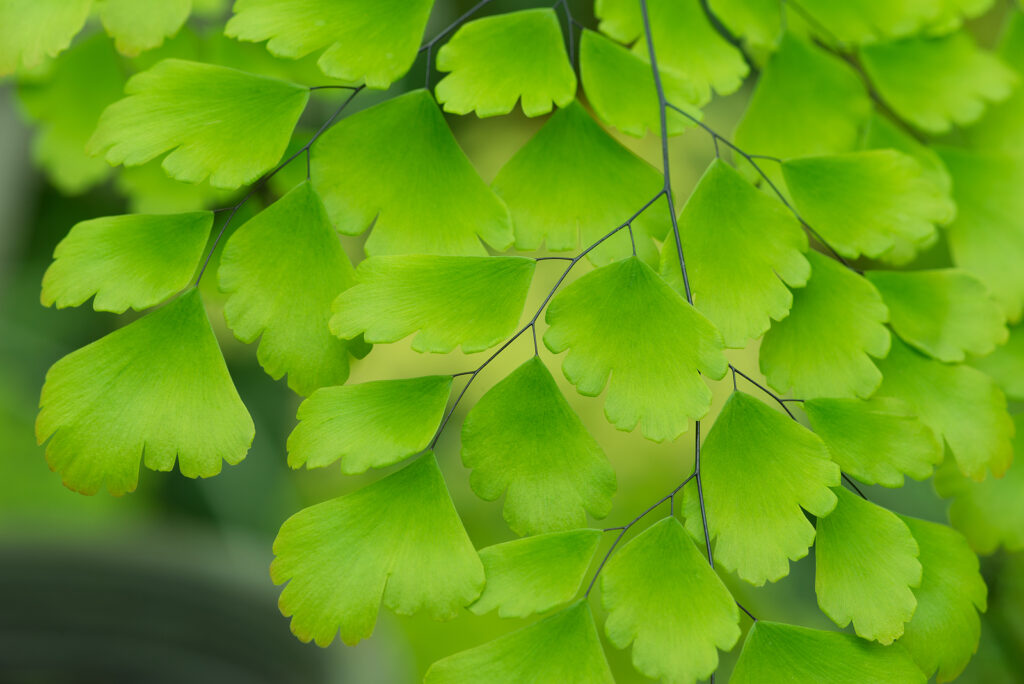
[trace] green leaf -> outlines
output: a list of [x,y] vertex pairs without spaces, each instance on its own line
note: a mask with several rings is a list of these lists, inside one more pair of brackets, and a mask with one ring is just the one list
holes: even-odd
[[319,387],[343,384],[349,375],[347,344],[331,335],[328,325],[333,299],[355,282],[354,272],[320,201],[308,182],[304,182],[239,228],[225,245],[218,269],[219,288],[229,295],[225,304],[225,319],[237,337],[247,344],[260,339],[257,359],[271,377],[278,380],[287,372],[289,387],[301,395],[308,395]]
[[860,130],[871,109],[871,104],[864,86],[856,72],[845,62],[821,49],[791,35],[787,35],[765,65],[746,110],[735,132],[734,142],[747,152],[784,158],[811,155],[833,154],[850,151],[857,146]]
[[223,460],[234,466],[243,459],[253,439],[254,426],[233,385],[197,291],[193,289],[170,304],[60,359],[47,372],[36,423],[36,437],[40,444],[49,439],[45,458],[69,488],[88,494],[96,493],[104,485],[115,496],[136,489],[140,459],[152,470],[170,471],[177,460],[181,473],[187,477],[210,477],[220,472]]
[[[575,250],[581,244],[588,246],[625,221],[664,187],[662,175],[603,130],[576,101],[555,112],[544,126],[500,170],[491,187],[509,206],[515,233],[515,247],[519,250],[538,250],[543,245],[551,251]],[[662,240],[671,223],[664,200],[659,200],[633,222],[633,230]],[[603,265],[632,253],[628,231],[621,231],[587,254],[596,265]]]
[[815,551],[816,572],[815,587],[819,606],[841,629],[852,623],[858,636],[889,645],[904,633],[904,625],[914,614],[917,604],[912,588],[920,585],[922,576],[918,545],[906,524],[890,511],[863,499],[842,487],[833,489],[839,503],[831,514],[817,519]]
[[[709,21],[699,0],[649,0],[647,4],[651,30],[659,67],[676,73],[696,86],[698,96],[695,105],[702,106],[710,101],[712,89],[722,96],[737,91],[750,70],[742,53],[721,37]],[[649,55],[639,2],[632,0],[596,0],[595,13],[600,20],[599,29],[621,43],[634,43],[633,52],[646,60]]]
[[[1024,107],[1024,87],[1017,87],[1008,99],[989,106],[982,118],[964,132],[972,147],[979,149],[999,150],[1019,154],[1024,153],[1024,119],[1020,115],[1021,108]],[[1009,13],[998,48],[998,55],[1019,74],[1024,73],[1024,13],[1019,9]]]
[[900,515],[913,534],[920,548],[920,560],[923,570],[921,585],[914,591],[918,604],[913,619],[906,625],[904,635],[899,641],[911,654],[924,673],[929,676],[937,673],[939,682],[951,681],[961,673],[978,647],[981,628],[978,610],[985,611],[987,602],[987,587],[979,571],[979,562],[962,535],[947,526]]
[[483,548],[479,553],[485,571],[486,585],[480,598],[468,608],[473,614],[482,615],[497,609],[501,618],[525,617],[548,610],[571,600],[578,591],[602,536],[600,529],[577,529],[566,532],[557,532],[523,538]]
[[985,478],[987,469],[1000,478],[1013,460],[1011,438],[1014,433],[1012,421],[1006,411],[1006,396],[987,375],[973,368],[962,365],[946,365],[918,354],[895,338],[889,356],[877,365],[885,377],[877,395],[902,399],[911,405],[922,421],[945,440],[964,474],[979,481]]
[[978,48],[966,32],[958,32],[939,38],[917,37],[891,43],[879,43],[863,47],[860,52],[860,60],[875,89],[896,114],[918,128],[931,133],[945,133],[954,125],[963,126],[980,119],[989,103],[1007,100],[1019,81],[1014,71],[993,54]]
[[970,272],[985,284],[1002,307],[1010,323],[1019,321],[1024,311],[1024,270],[1018,267],[1024,260],[1024,194],[1019,191],[1024,185],[1024,163],[1020,158],[1000,153],[981,153],[942,147],[940,153],[952,175],[954,183],[954,198],[958,207],[957,219],[948,227],[947,236],[951,255],[956,265]]
[[535,268],[536,261],[522,257],[471,257],[416,255],[371,257],[360,263],[357,270],[357,284],[339,295],[334,304],[334,314],[330,320],[330,330],[341,339],[351,339],[362,334],[368,343],[392,343],[418,331],[411,348],[419,352],[449,353],[460,344],[465,354],[482,351],[508,338],[518,323]]
[[620,430],[633,431],[639,422],[643,436],[654,441],[674,440],[687,429],[688,420],[702,418],[710,408],[711,392],[699,374],[721,380],[727,369],[721,336],[711,323],[674,291],[646,264],[634,257],[599,268],[569,285],[554,297],[545,314],[549,327],[543,340],[554,354],[570,350],[563,363],[564,374],[583,396],[597,396],[608,386],[605,404],[605,417]]
[[863,148],[868,149],[893,149],[913,157],[921,165],[921,171],[931,182],[936,187],[948,194],[952,187],[952,180],[948,170],[937,152],[931,147],[919,141],[906,130],[889,118],[876,111],[872,112],[866,124],[863,137]]
[[813,274],[806,286],[794,292],[794,300],[789,316],[772,324],[760,347],[760,367],[773,387],[807,399],[819,397],[868,397],[876,390],[883,376],[870,357],[881,358],[887,354],[890,344],[890,335],[884,324],[888,317],[887,309],[880,295],[870,282],[833,260],[816,252],[808,252]]
[[890,312],[891,326],[902,339],[919,350],[941,361],[952,362],[965,360],[966,352],[981,356],[988,354],[1009,339],[1003,312],[991,298],[984,284],[967,272],[957,269],[940,269],[907,272],[889,271],[868,271],[865,275],[880,292]]
[[100,18],[107,33],[115,40],[118,51],[126,55],[133,56],[161,45],[165,39],[176,34],[188,18],[192,8],[192,0],[161,0],[148,2],[137,0],[97,0]]
[[298,410],[299,423],[288,438],[288,464],[293,468],[316,468],[326,466],[340,460],[342,473],[359,474],[369,469],[389,466],[424,450],[430,442],[443,416],[452,383],[452,376],[427,376],[418,378],[376,381],[352,385],[321,388],[303,401]]
[[511,246],[513,238],[507,207],[487,188],[459,146],[429,92],[420,89],[398,96],[345,119],[324,134],[312,149],[312,180],[334,223],[342,233],[356,235],[373,225],[373,231],[365,245],[367,255],[430,253],[481,256],[487,253],[477,236],[501,252]]
[[88,16],[92,0],[5,0],[0,6],[0,77],[10,74],[21,68],[32,68],[38,66],[48,57],[54,57],[69,46],[73,38],[82,28]]
[[842,43],[873,44],[880,40],[905,37],[939,26],[944,30],[953,30],[959,26],[961,12],[973,16],[984,11],[990,1],[972,2],[977,7],[967,8],[961,0],[901,0],[881,3],[870,0],[848,0],[838,3],[827,0],[808,0],[801,5],[815,20],[822,30],[816,31],[824,38]]
[[463,24],[437,54],[437,67],[440,72],[451,72],[438,83],[435,90],[437,99],[448,113],[466,114],[475,110],[478,116],[485,117],[511,113],[520,97],[524,115],[531,117],[549,113],[553,106],[564,107],[574,100],[577,87],[575,72],[566,55],[560,24],[553,8],[544,8],[512,12],[474,20]]
[[428,670],[424,679],[425,684],[519,684],[526,681],[536,684],[612,684],[613,678],[606,661],[588,603],[581,599],[569,607],[531,625],[471,649],[454,654],[434,663]]
[[406,467],[355,492],[301,510],[286,521],[275,540],[271,577],[276,584],[287,582],[278,601],[283,615],[291,617],[291,630],[300,640],[326,647],[339,631],[342,642],[352,645],[372,635],[381,603],[397,613],[407,615],[424,612],[436,620],[450,619],[479,596],[484,584],[483,567],[454,507],[433,453],[429,452]]
[[867,401],[843,398],[820,398],[806,401],[803,405],[812,428],[826,444],[833,459],[843,471],[867,484],[878,484],[888,487],[903,487],[905,474],[916,480],[926,480],[943,458],[943,445],[932,429],[919,420],[913,408],[905,402],[891,398],[876,398]]
[[973,360],[971,364],[989,375],[1001,388],[1010,400],[1024,400],[1024,325],[1019,325],[1009,328],[1009,336],[1005,345],[996,348],[993,352],[982,358]]
[[[810,266],[803,254],[807,249],[807,239],[799,222],[781,203],[756,189],[728,164],[715,159],[706,171],[685,205],[679,218],[679,226],[696,308],[707,316],[722,332],[726,346],[740,348],[768,331],[772,319],[780,320],[788,315],[794,297],[786,286],[804,287],[810,274]],[[662,277],[679,292],[684,291],[675,238],[671,235],[662,248]]]
[[[628,135],[642,138],[648,130],[656,134],[660,133],[659,103],[650,65],[645,60],[594,31],[583,29],[580,40],[580,71],[583,87],[590,105],[601,120]],[[693,83],[668,68],[659,71],[667,101],[687,111],[697,119],[702,118],[701,112],[693,106],[699,99],[699,92]],[[678,112],[670,110],[666,113],[668,135],[676,135],[696,125]]]
[[729,591],[695,546],[678,520],[670,516],[654,524],[626,545],[612,557],[602,575],[602,602],[608,614],[605,629],[610,641],[619,649],[633,644],[632,661],[635,668],[646,676],[673,682],[696,682],[707,678],[717,669],[719,660],[717,650],[729,651],[740,637],[738,607]]
[[905,649],[899,646],[886,646],[862,640],[851,634],[819,630],[758,620],[749,632],[729,684],[803,684],[809,682],[826,682],[833,684],[926,684],[926,679]]
[[351,83],[364,82],[369,88],[384,89],[407,72],[415,60],[434,0],[235,0],[234,15],[226,24],[225,35],[244,41],[267,41],[267,49],[276,56],[297,59],[326,47],[318,62],[322,71],[329,76]]
[[808,157],[785,161],[782,165],[783,175],[794,202],[804,219],[839,253],[852,259],[863,255],[874,258],[885,256],[898,245],[908,244],[919,249],[935,242],[936,224],[949,223],[955,215],[956,208],[946,191],[936,185],[923,173],[921,165],[911,156],[890,149],[861,151],[832,156]]
[[466,416],[462,433],[462,459],[465,467],[473,469],[469,485],[482,498],[491,502],[505,493],[504,516],[511,529],[522,535],[576,528],[586,525],[586,513],[602,519],[609,512],[616,487],[615,475],[603,451],[568,404],[544,363],[535,356],[520,366],[486,393]]
[[[743,38],[752,46],[759,48],[773,48],[779,41],[782,35],[782,25],[780,7],[777,0],[710,0],[709,5],[711,11],[737,36]],[[792,20],[789,15],[786,20]]]
[[254,181],[281,158],[293,129],[308,100],[309,89],[290,83],[215,65],[169,58],[130,78],[124,90],[129,96],[108,106],[86,150],[94,154],[104,153],[109,163],[137,166],[170,151],[161,164],[171,178],[194,183],[207,179],[213,187],[234,188]]
[[[733,391],[705,440],[701,465],[709,535],[716,540],[715,561],[730,571],[736,571],[743,580],[759,586],[780,579],[789,573],[789,561],[805,557],[816,533],[802,511],[821,517],[828,515],[836,505],[836,497],[830,488],[840,484],[840,472],[820,439],[798,423],[747,394]],[[687,528],[693,536],[703,537],[702,522],[695,488],[692,483],[684,489]]]

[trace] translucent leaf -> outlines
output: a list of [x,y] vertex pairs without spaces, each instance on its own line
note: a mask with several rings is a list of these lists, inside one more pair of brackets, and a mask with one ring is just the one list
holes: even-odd
[[[710,101],[712,89],[723,96],[736,91],[750,70],[740,51],[723,39],[708,20],[700,0],[651,0],[646,3],[659,67],[677,73],[696,87],[698,95],[695,105],[702,106]],[[648,50],[639,2],[631,0],[596,0],[595,13],[600,20],[599,29],[621,43],[634,43],[633,52],[647,60]]]
[[[1020,116],[1024,102],[1024,87],[1017,87],[1008,99],[989,106],[984,115],[964,133],[974,148],[997,150],[1019,154],[1024,153],[1024,117]],[[998,55],[1019,74],[1024,73],[1024,12],[1019,10],[1010,12],[999,44]]]
[[[716,159],[709,167],[686,203],[678,220],[696,308],[707,316],[721,331],[727,346],[741,348],[768,330],[772,319],[779,320],[788,315],[794,297],[785,284],[796,287],[805,285],[810,274],[810,266],[803,254],[807,249],[807,239],[800,224],[781,203],[756,189],[728,164]],[[675,238],[670,235],[662,250],[661,274],[679,293],[684,291]]]
[[553,353],[570,350],[563,362],[563,372],[583,396],[597,396],[608,386],[604,414],[619,430],[632,431],[639,422],[644,437],[655,441],[674,440],[686,430],[689,419],[701,419],[710,408],[711,392],[699,374],[721,380],[727,369],[721,336],[711,323],[666,284],[652,269],[635,257],[597,269],[569,285],[554,298],[545,313],[549,328],[543,339]]
[[[709,5],[711,11],[737,36],[745,39],[749,44],[758,48],[773,48],[780,39],[782,34],[780,6],[777,0],[710,0]],[[792,18],[787,15],[787,21]]]
[[602,574],[602,602],[608,613],[605,630],[611,643],[621,649],[633,644],[632,661],[635,668],[646,676],[672,682],[695,682],[706,679],[718,668],[718,649],[729,651],[740,637],[738,607],[729,591],[695,546],[678,520],[670,516],[654,524],[614,554]]
[[87,149],[92,154],[104,153],[110,164],[140,165],[170,150],[162,163],[164,170],[173,178],[189,182],[208,180],[215,187],[234,188],[254,181],[281,158],[293,129],[308,100],[309,90],[298,85],[215,65],[169,58],[131,78],[124,89],[128,96],[105,109]]
[[802,684],[808,682],[827,682],[831,684],[926,684],[926,679],[905,649],[899,646],[886,646],[862,640],[851,634],[819,630],[758,620],[748,634],[729,684]]
[[468,608],[472,613],[482,615],[497,609],[500,618],[526,617],[568,602],[575,596],[589,567],[602,535],[599,529],[576,529],[528,537],[487,547],[478,552],[485,570],[486,585],[479,599]]
[[969,273],[958,269],[940,269],[907,272],[889,271],[868,271],[866,276],[880,292],[890,312],[891,326],[902,339],[919,350],[939,360],[948,362],[963,361],[967,352],[976,355],[987,355],[998,345],[1006,342],[1008,335],[1003,312],[991,298],[986,287]]
[[226,23],[225,34],[240,40],[257,42],[267,40],[267,49],[276,56],[295,59],[326,48],[317,62],[325,74],[346,82],[365,82],[369,88],[384,89],[407,72],[415,60],[434,0],[234,0],[234,16]]
[[[849,0],[839,3],[822,0],[807,0],[801,4],[822,29],[819,33],[825,38],[843,43],[870,44],[882,39],[899,38],[919,33],[939,23],[946,30],[953,30],[959,25],[960,7],[964,3],[959,0],[900,0],[893,2],[876,2],[872,0]],[[984,0],[982,4],[990,4]]]
[[927,676],[937,673],[939,682],[951,681],[961,673],[977,649],[981,628],[978,610],[985,611],[987,602],[987,587],[979,571],[978,559],[961,534],[946,526],[901,515],[920,547],[920,560],[923,570],[921,586],[914,591],[918,604],[913,619],[906,625],[904,635],[899,641],[910,653]]
[[840,628],[846,627],[852,621],[856,633],[863,638],[890,644],[904,633],[904,625],[913,615],[918,602],[910,588],[920,586],[922,574],[918,545],[906,524],[895,514],[838,486],[834,490],[839,502],[832,513],[817,520],[815,550],[815,588],[819,606]]
[[[830,489],[840,483],[840,469],[830,460],[826,447],[816,435],[791,419],[747,394],[734,391],[704,441],[702,463],[703,489],[710,537],[717,540],[714,557],[717,563],[755,585],[776,581],[789,574],[789,561],[805,557],[816,533],[802,511],[818,516],[827,516],[836,505],[836,497]],[[696,490],[692,483],[684,490],[687,529],[695,536],[704,537]]]
[[374,226],[365,246],[368,255],[431,253],[465,255],[486,255],[477,236],[499,251],[512,245],[513,236],[507,208],[485,185],[459,146],[429,92],[418,90],[398,96],[345,119],[324,134],[312,149],[312,182],[324,201],[331,219],[342,233],[356,235]]
[[[588,102],[601,120],[628,135],[642,138],[648,130],[656,134],[660,133],[659,103],[650,65],[644,59],[597,33],[584,29],[580,41],[580,75]],[[659,71],[667,101],[686,110],[698,119],[702,116],[692,105],[699,100],[699,92],[693,83],[668,68]],[[667,114],[668,135],[676,135],[693,126],[691,122],[678,112],[669,110]]]
[[943,444],[932,430],[917,418],[917,414],[909,404],[893,398],[876,398],[867,401],[843,398],[820,398],[806,401],[803,405],[813,430],[825,443],[833,459],[843,471],[867,484],[878,484],[888,487],[903,487],[905,474],[916,480],[923,480],[931,476],[934,468],[943,458]]
[[8,75],[21,68],[32,68],[38,66],[48,57],[54,57],[69,46],[73,38],[82,28],[88,16],[92,0],[5,0],[0,6],[0,76]]
[[[588,246],[628,219],[664,186],[661,174],[605,132],[576,101],[554,113],[545,125],[502,167],[492,185],[495,192],[508,204],[515,232],[515,247],[519,250],[539,250],[543,244],[552,251],[574,250],[581,244]],[[633,222],[634,230],[663,239],[670,223],[666,205],[661,199]],[[588,254],[593,262],[602,265],[632,252],[628,231],[621,231]]]
[[544,8],[505,13],[464,23],[437,53],[437,69],[442,72],[451,72],[438,83],[435,90],[437,99],[448,113],[465,114],[475,110],[478,116],[484,117],[511,113],[520,97],[524,115],[531,117],[549,113],[554,105],[563,107],[573,101],[577,87],[575,72],[567,57],[559,21],[553,8]]
[[342,641],[350,645],[372,635],[381,603],[401,615],[424,612],[436,620],[450,619],[479,596],[484,584],[483,567],[454,507],[433,453],[429,452],[406,467],[355,492],[301,510],[286,521],[275,540],[271,577],[276,584],[287,582],[278,601],[283,615],[291,617],[291,630],[300,640],[327,647],[339,631]]
[[935,224],[946,224],[954,218],[956,209],[947,192],[932,183],[915,159],[895,150],[868,150],[832,156],[808,157],[786,161],[782,165],[785,180],[794,202],[804,218],[835,249],[845,257],[856,258],[862,254],[874,258],[890,252],[899,243],[908,243],[919,248],[935,242]]
[[1024,194],[1019,189],[1024,186],[1024,164],[1019,158],[999,153],[980,153],[943,147],[940,152],[954,179],[954,198],[958,207],[957,217],[947,230],[950,252],[956,265],[970,272],[985,284],[1002,307],[1011,322],[1019,321],[1024,310],[1024,270],[1019,267],[1024,261]]
[[988,469],[998,478],[1008,469],[1013,457],[1013,450],[1010,440],[1014,433],[1013,424],[1006,410],[1005,395],[988,376],[973,368],[962,365],[947,365],[922,356],[894,337],[889,356],[877,365],[885,377],[877,395],[899,398],[910,404],[923,422],[944,438],[964,474],[979,481],[985,478]]
[[972,360],[972,365],[988,374],[1002,389],[1010,400],[1024,400],[1024,325],[1017,325],[1009,329],[1008,341],[983,358]]
[[912,38],[896,42],[871,45],[861,49],[860,58],[863,68],[881,97],[900,117],[922,130],[932,133],[945,133],[954,125],[962,126],[972,123],[981,117],[989,103],[1007,100],[1019,80],[1014,72],[996,56],[977,47],[967,33],[958,32],[939,38]]
[[614,681],[605,658],[588,603],[582,599],[567,608],[526,627],[471,649],[454,654],[434,663],[428,670],[424,679],[425,684],[519,684],[523,682],[538,684],[610,684]]
[[259,339],[258,358],[261,365],[272,378],[279,379],[287,372],[289,387],[301,395],[308,395],[319,387],[344,384],[349,372],[347,345],[331,334],[328,328],[332,303],[339,293],[355,283],[354,272],[320,201],[308,182],[304,182],[240,227],[225,244],[218,269],[219,287],[229,295],[225,304],[225,319],[240,341],[251,343]]
[[105,486],[113,495],[133,491],[137,484],[140,459],[152,470],[170,471],[177,460],[181,473],[188,477],[210,477],[221,471],[222,460],[234,465],[243,459],[253,439],[254,426],[233,385],[197,291],[193,289],[174,302],[60,359],[46,372],[35,433],[40,444],[49,439],[45,458],[69,488],[91,495]]
[[330,330],[341,339],[351,339],[361,334],[370,344],[395,342],[417,331],[411,347],[418,352],[448,353],[460,344],[465,354],[482,351],[509,337],[518,323],[536,264],[534,260],[521,257],[454,257],[422,255],[372,257],[360,263],[357,272],[357,284],[340,295],[334,303],[334,314],[330,320]]
[[884,324],[889,315],[880,295],[870,282],[835,261],[816,252],[807,255],[812,267],[812,275],[806,286],[794,292],[794,300],[789,316],[774,323],[764,337],[760,350],[760,367],[773,387],[783,391],[791,391],[800,398],[833,397],[868,397],[876,390],[883,377],[870,357],[881,358],[887,354],[890,344],[890,335]]
[[147,2],[143,0],[97,0],[100,18],[107,33],[115,39],[118,51],[126,55],[133,56],[161,45],[165,39],[176,34],[188,18],[192,8],[192,0],[159,0]]
[[849,151],[856,147],[860,130],[871,109],[871,104],[864,86],[856,72],[845,62],[821,49],[791,35],[787,35],[765,65],[746,110],[735,132],[734,142],[747,152],[784,158],[808,155],[832,154]]
[[356,474],[393,464],[422,451],[428,446],[443,416],[452,383],[452,376],[427,376],[418,378],[376,381],[351,385],[321,388],[304,401],[298,410],[299,423],[288,437],[288,466],[314,468],[323,467],[340,460],[343,474]]
[[75,225],[54,251],[54,261],[44,274],[41,300],[44,305],[61,308],[80,305],[95,294],[94,306],[95,310],[122,313],[129,308],[140,310],[154,306],[187,286],[200,262],[213,221],[212,212],[195,212],[186,214],[113,216],[84,221]]

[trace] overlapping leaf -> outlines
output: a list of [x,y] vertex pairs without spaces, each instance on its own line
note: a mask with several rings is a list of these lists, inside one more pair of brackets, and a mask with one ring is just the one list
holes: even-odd
[[710,407],[711,394],[700,373],[719,380],[727,370],[721,335],[707,319],[683,299],[643,262],[634,257],[597,269],[568,286],[552,299],[545,317],[550,326],[543,339],[550,350],[556,353],[570,350],[563,363],[563,372],[584,396],[598,396],[606,386],[605,415],[620,430],[631,431],[639,424],[644,436],[655,441],[675,439],[686,430],[688,420],[701,418]]
[[[782,17],[777,0],[709,0],[710,9],[735,35],[744,39],[752,46],[759,48],[773,48],[782,36]],[[792,18],[787,15],[786,19],[791,22]]]
[[984,13],[991,5],[993,0],[906,0],[880,3],[869,0],[848,0],[839,4],[828,0],[810,0],[801,5],[815,19],[815,28],[820,27],[820,34],[825,39],[857,44],[872,44],[884,39],[899,38],[925,32],[954,30],[959,26],[964,16],[973,17]]
[[107,33],[115,39],[117,50],[126,55],[133,56],[161,45],[165,39],[176,34],[188,18],[192,8],[192,0],[156,0],[147,2],[143,0],[98,0],[97,4],[101,21]]
[[6,0],[0,7],[0,76],[8,75],[19,69],[36,67],[48,57],[54,57],[69,46],[73,38],[82,28],[89,14],[92,0]]
[[1024,325],[1019,324],[1010,328],[1007,342],[986,356],[972,361],[972,365],[988,374],[1002,389],[1010,400],[1024,400]]
[[[973,147],[980,149],[1000,150],[1017,154],[1024,153],[1024,119],[1020,115],[1021,108],[1024,107],[1024,87],[1017,87],[1009,98],[999,103],[990,105],[985,114],[964,133]],[[1019,74],[1024,73],[1024,12],[1018,10],[1009,13],[998,48],[998,55]]]

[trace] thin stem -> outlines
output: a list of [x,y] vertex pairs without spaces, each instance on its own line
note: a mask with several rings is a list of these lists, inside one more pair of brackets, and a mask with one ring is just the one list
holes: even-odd
[[340,89],[354,91],[358,90],[362,88],[362,86],[340,85],[332,85],[323,85],[313,86],[309,88],[310,91],[314,91],[326,89]]
[[786,405],[785,401],[775,393],[745,373],[741,371],[731,364],[729,367],[732,371],[734,380],[734,389],[736,389],[735,380],[735,376],[739,375],[776,401],[785,411],[789,416],[795,420],[795,416]]
[[699,420],[695,422],[695,465],[694,469],[700,512],[705,540],[707,556],[710,567],[714,568],[714,563],[708,525],[702,484],[701,465],[701,451],[700,432],[701,424]]
[[854,481],[844,472],[842,475],[843,480],[862,498],[865,500],[868,500],[866,496]]
[[757,617],[749,610],[740,603],[734,599],[737,605],[752,621],[757,622]]

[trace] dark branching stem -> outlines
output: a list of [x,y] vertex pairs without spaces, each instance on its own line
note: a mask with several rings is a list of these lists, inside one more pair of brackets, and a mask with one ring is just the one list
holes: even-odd
[[430,88],[431,62],[434,45],[457,28],[470,17],[493,0],[481,0],[461,15],[432,38],[420,47],[417,54],[426,53],[425,80],[424,88]]
[[795,400],[788,400],[782,398],[760,383],[756,381],[749,375],[741,371],[731,364],[728,366],[733,375],[734,385],[734,391],[736,388],[735,376],[739,375],[777,402],[785,411],[789,416],[795,420],[795,416],[786,405],[786,401],[797,401]]

